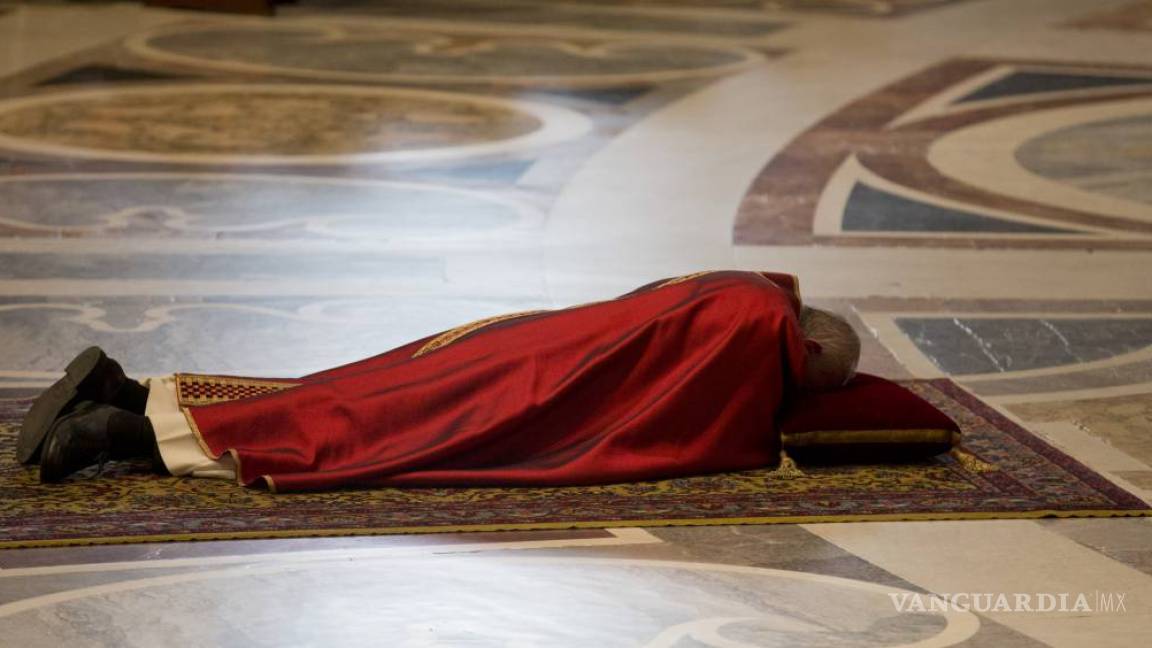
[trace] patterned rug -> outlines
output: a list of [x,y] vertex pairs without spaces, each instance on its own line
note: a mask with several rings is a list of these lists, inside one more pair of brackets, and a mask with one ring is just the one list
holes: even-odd
[[20,466],[14,460],[17,426],[28,401],[0,402],[0,547],[211,539],[573,528],[583,527],[746,524],[850,521],[1135,516],[1152,514],[1147,504],[992,410],[946,379],[904,383],[956,419],[964,430],[966,451],[995,468],[972,472],[948,455],[912,465],[801,466],[806,475],[787,479],[774,478],[765,470],[596,487],[379,489],[305,494],[272,494],[221,481],[155,477],[142,465],[109,464],[101,475],[53,486],[39,485],[35,468]]

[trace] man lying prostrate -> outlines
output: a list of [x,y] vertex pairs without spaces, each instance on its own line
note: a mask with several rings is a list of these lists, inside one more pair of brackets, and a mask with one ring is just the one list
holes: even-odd
[[62,378],[35,401],[20,433],[19,460],[39,463],[42,482],[59,482],[78,471],[109,459],[153,457],[156,468],[178,476],[226,478],[283,491],[379,486],[580,485],[644,480],[769,467],[780,460],[780,435],[775,422],[782,403],[802,390],[823,390],[843,385],[854,375],[861,343],[847,322],[833,314],[802,306],[794,276],[765,272],[712,271],[656,282],[614,299],[557,310],[525,312],[485,319],[413,342],[371,358],[296,379],[179,374],[140,383],[126,377],[117,362],[93,347],[78,355]]

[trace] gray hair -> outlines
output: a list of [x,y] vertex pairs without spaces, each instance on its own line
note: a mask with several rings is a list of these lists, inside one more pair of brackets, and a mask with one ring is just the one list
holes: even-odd
[[838,315],[825,310],[804,306],[799,319],[805,337],[818,343],[821,347],[821,353],[809,357],[809,362],[813,364],[812,370],[822,386],[829,387],[842,385],[854,376],[859,359],[861,347],[860,338],[847,321]]

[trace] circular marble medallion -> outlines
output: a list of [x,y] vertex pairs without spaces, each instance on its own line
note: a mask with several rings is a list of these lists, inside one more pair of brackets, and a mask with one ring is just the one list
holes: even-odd
[[66,91],[0,101],[0,148],[32,153],[112,160],[204,164],[312,165],[386,162],[419,163],[515,152],[573,138],[589,130],[589,120],[578,113],[554,106],[461,94],[409,89],[324,85],[161,84],[144,87],[106,87],[93,90]]
[[1152,113],[1128,117],[1111,119],[1068,127],[1036,137],[1026,142],[1017,150],[1016,157],[1025,168],[1041,176],[1084,190],[1152,205]]
[[630,559],[469,557],[383,558],[295,561],[289,556],[281,563],[209,568],[126,580],[31,597],[0,606],[0,631],[67,642],[75,632],[92,632],[90,619],[117,619],[116,625],[101,624],[110,633],[130,633],[144,645],[174,645],[164,637],[179,637],[179,645],[215,645],[222,633],[244,628],[248,640],[274,645],[406,646],[636,646],[668,648],[675,646],[870,646],[932,648],[959,644],[977,632],[981,621],[968,610],[901,609],[899,601],[933,598],[894,587],[812,573],[731,565]]
[[1152,98],[1140,97],[1101,101],[1033,111],[976,123],[953,131],[933,142],[928,151],[928,162],[945,176],[990,192],[1040,204],[1139,221],[1152,221],[1147,202],[1150,164],[1149,139],[1146,132],[1152,108]]
[[421,183],[312,177],[277,174],[84,173],[80,174],[28,174],[0,178],[0,224],[22,235],[83,237],[104,236],[168,236],[188,238],[258,237],[263,238],[349,238],[454,240],[507,232],[511,228],[529,227],[538,223],[540,215],[525,204],[483,192]]
[[337,24],[280,26],[211,26],[172,28],[131,38],[126,45],[142,57],[169,63],[230,71],[358,81],[396,81],[430,83],[486,83],[520,85],[558,85],[569,86],[649,83],[723,74],[764,60],[761,54],[745,48],[719,45],[646,41],[613,41],[497,33],[462,29],[441,30]]

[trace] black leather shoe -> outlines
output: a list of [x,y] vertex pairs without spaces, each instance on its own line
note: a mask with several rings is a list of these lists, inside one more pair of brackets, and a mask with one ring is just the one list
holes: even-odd
[[111,457],[111,441],[109,431],[109,422],[111,415],[122,410],[108,405],[84,401],[79,403],[69,412],[58,419],[50,426],[43,445],[40,464],[40,482],[45,483],[57,483],[74,473],[90,466],[102,463]]
[[17,446],[17,459],[22,463],[34,463],[39,457],[45,437],[55,421],[72,410],[81,401],[92,401],[98,403],[112,403],[130,391],[137,402],[146,396],[146,388],[141,384],[127,378],[120,364],[106,355],[100,347],[90,347],[78,355],[68,364],[64,376],[37,397],[23,420]]

